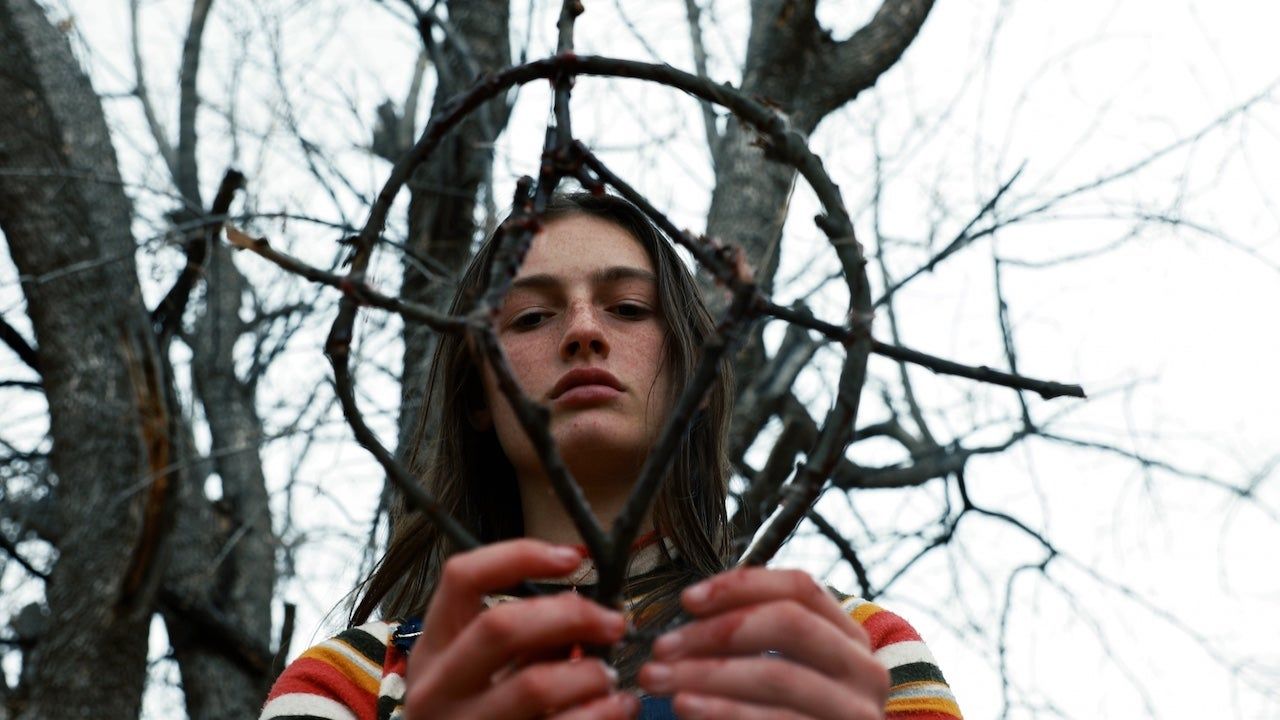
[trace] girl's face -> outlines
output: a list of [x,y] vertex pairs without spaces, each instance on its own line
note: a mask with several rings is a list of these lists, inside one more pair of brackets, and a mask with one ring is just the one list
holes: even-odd
[[[634,479],[672,404],[671,377],[665,361],[665,325],[659,305],[654,266],[641,244],[627,231],[609,221],[586,215],[572,215],[553,220],[536,236],[495,321],[499,338],[525,394],[549,409],[551,433],[572,473],[583,482],[628,471],[627,480]],[[487,365],[483,377],[487,411],[502,446],[520,478],[541,475],[541,464]]]

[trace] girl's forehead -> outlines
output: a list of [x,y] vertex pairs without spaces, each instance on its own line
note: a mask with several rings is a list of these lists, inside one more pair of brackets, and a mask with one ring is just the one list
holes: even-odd
[[572,215],[551,220],[534,239],[517,276],[540,275],[572,276],[592,274],[603,268],[623,266],[654,272],[654,265],[641,243],[629,231],[610,221],[586,215]]

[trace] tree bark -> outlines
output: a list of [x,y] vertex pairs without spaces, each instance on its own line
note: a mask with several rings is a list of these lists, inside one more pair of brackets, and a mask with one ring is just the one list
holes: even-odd
[[[420,168],[410,182],[409,245],[412,254],[433,259],[455,278],[469,260],[477,234],[476,207],[478,194],[492,171],[493,145],[506,126],[509,110],[496,99],[459,125],[439,146],[429,162]],[[432,106],[438,108],[476,81],[476,71],[491,72],[510,64],[509,0],[456,0],[448,5],[451,34],[436,54],[437,85]],[[408,456],[410,439],[415,435],[430,360],[437,339],[430,329],[407,323],[404,330],[404,355],[401,389],[399,455]],[[417,265],[407,259],[403,264],[401,293],[406,299],[436,307],[444,307],[453,292],[453,284],[425,278]],[[406,121],[411,121],[413,108],[405,108]]]
[[[808,136],[829,113],[853,99],[896,63],[918,33],[932,7],[933,0],[885,0],[871,21],[849,38],[838,43],[819,25],[814,11],[817,0],[753,0],[751,24],[741,88],[772,103],[790,118],[793,128]],[[762,163],[762,150],[755,142],[754,132],[732,121],[716,152],[716,180],[707,226],[710,235],[735,241],[747,251],[764,289],[770,289],[776,269],[782,228],[795,171],[780,163]]]
[[[254,639],[251,656],[268,654],[275,575],[275,544],[268,496],[259,453],[263,433],[255,402],[255,387],[236,376],[232,348],[245,331],[239,315],[246,280],[237,270],[225,244],[212,247],[207,266],[206,300],[197,315],[191,338],[193,383],[210,429],[212,463],[221,480],[222,497],[212,505],[200,487],[190,482],[178,499],[178,520],[174,532],[175,547],[165,586],[186,601],[218,613],[222,624],[238,637]],[[246,660],[242,653],[230,652],[224,639],[186,614],[166,606],[164,616],[181,673],[189,717],[193,720],[215,720],[251,717],[260,709],[270,680],[268,667]]]
[[[256,407],[256,387],[236,376],[234,347],[247,330],[239,315],[247,285],[215,225],[191,232],[188,243],[201,243],[205,284],[204,302],[197,306],[190,335],[192,383],[210,429],[212,466],[221,480],[222,494],[215,504],[205,497],[203,472],[182,488],[176,499],[177,514],[171,562],[165,577],[165,595],[162,610],[182,680],[188,714],[192,720],[218,720],[251,717],[259,711],[270,680],[271,605],[275,582],[275,540],[260,452],[263,431]],[[173,217],[194,223],[207,214],[226,214],[236,182],[223,185],[210,208],[203,206],[197,149],[196,112],[200,104],[198,81],[203,35],[214,0],[193,0],[179,79],[179,125],[174,183],[185,203]],[[184,459],[193,467],[198,462],[188,423],[174,424]]]
[[[815,14],[816,0],[754,0],[741,89],[776,105],[789,119],[794,130],[808,136],[827,115],[873,85],[882,74],[894,65],[917,35],[932,6],[934,0],[884,0],[872,20],[844,41],[836,42],[818,22]],[[789,166],[764,160],[768,153],[751,129],[732,119],[714,152],[715,182],[707,225],[708,235],[739,244],[751,261],[762,290],[771,293],[781,251],[782,233],[796,172]],[[757,377],[766,360],[759,328],[746,342],[738,360],[740,395],[747,392],[743,384]],[[758,427],[734,427],[733,435],[753,437]],[[718,294],[709,284],[703,286],[715,306]],[[749,408],[739,408],[739,417],[749,415]]]
[[57,523],[62,529],[59,556],[48,583],[45,598],[54,619],[26,660],[32,665],[29,701],[20,718],[137,717],[145,677],[150,608],[155,587],[144,580],[159,563],[164,528],[154,522],[168,500],[167,488],[178,479],[168,472],[167,415],[159,360],[139,290],[130,225],[131,207],[123,192],[115,156],[97,95],[75,60],[66,37],[52,26],[34,0],[0,0],[0,165],[12,170],[0,176],[0,224],[19,272],[35,334],[49,408]]

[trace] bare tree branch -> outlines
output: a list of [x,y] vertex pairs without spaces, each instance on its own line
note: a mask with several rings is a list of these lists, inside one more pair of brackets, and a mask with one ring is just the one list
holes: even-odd
[[[1017,389],[1034,391],[1046,400],[1064,396],[1085,398],[1084,390],[1080,386],[1040,380],[1004,372],[985,366],[969,366],[933,356],[908,348],[889,344],[871,339],[872,351],[876,354],[896,360],[922,366],[941,374],[952,375]],[[844,328],[818,319],[809,314],[782,307],[766,300],[766,311],[772,316],[792,322],[817,331],[831,339],[844,344],[855,342],[865,337],[866,331],[860,328]]]
[[0,315],[0,339],[30,368],[40,374],[39,360],[37,351],[21,334]]
[[[694,63],[695,72],[702,77],[708,77],[707,56],[703,39],[701,20],[701,9],[697,0],[685,0],[686,14]],[[721,135],[718,129],[714,109],[711,104],[703,99],[700,103],[705,135],[713,170],[715,166]]]
[[210,210],[210,219],[203,223],[201,231],[192,234],[185,244],[187,262],[174,284],[151,313],[151,319],[157,334],[163,344],[180,329],[181,323],[190,295],[203,272],[206,258],[222,227],[223,219],[228,214],[235,192],[244,186],[245,179],[242,173],[234,169],[228,169],[221,182]]
[[200,637],[202,643],[214,646],[227,657],[243,667],[251,677],[270,678],[274,654],[260,639],[245,633],[240,623],[217,608],[199,603],[166,586],[160,593],[160,608],[180,615],[186,627],[184,631]]
[[1026,167],[1025,161],[967,223],[945,247],[922,266],[886,288],[882,295],[872,304],[876,307],[882,305],[904,286],[925,272],[931,272],[942,262],[977,239],[992,233],[1001,225],[997,223],[975,233],[971,233],[972,228],[985,216],[992,212],[1001,198],[1005,195]]
[[817,110],[815,114],[820,117],[855,98],[863,91],[873,86],[879,77],[897,62],[916,37],[933,6],[933,0],[884,0],[871,20],[847,39],[838,43],[822,45],[804,83],[812,93],[810,101]]
[[138,99],[149,131],[157,147],[158,153],[173,178],[178,176],[177,157],[167,132],[158,118],[148,92],[141,52],[141,43],[139,33],[140,0],[130,0],[129,6],[130,18],[130,42],[132,53],[135,88],[134,92]]
[[811,509],[807,515],[807,519],[817,527],[820,533],[834,544],[840,552],[842,557],[851,567],[859,584],[861,598],[872,601],[877,595],[872,587],[865,567],[858,556],[857,551],[846,537],[820,514],[815,510]]
[[20,552],[15,543],[8,538],[3,532],[0,532],[0,549],[32,575],[46,582],[49,577],[47,573],[36,567]]
[[179,75],[180,94],[178,140],[177,146],[175,182],[181,194],[192,208],[199,209],[205,206],[201,200],[196,154],[196,117],[200,101],[197,79],[203,45],[203,35],[213,0],[193,0],[190,20],[184,43]]
[[250,251],[277,265],[288,272],[339,290],[359,304],[365,304],[381,308],[401,315],[407,319],[424,324],[438,331],[461,331],[465,326],[464,320],[447,316],[425,307],[383,294],[365,283],[319,269],[287,254],[272,248],[266,238],[253,238],[235,228],[227,227],[228,242],[237,248]]

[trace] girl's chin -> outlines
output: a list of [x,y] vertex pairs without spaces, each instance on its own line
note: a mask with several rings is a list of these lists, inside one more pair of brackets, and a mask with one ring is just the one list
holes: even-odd
[[653,442],[641,429],[622,427],[611,427],[606,423],[583,426],[572,425],[554,428],[553,435],[562,456],[570,466],[579,465],[610,464],[623,460],[634,463],[642,462],[647,449]]

